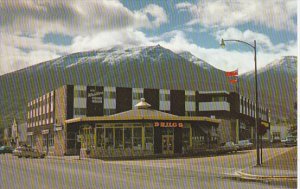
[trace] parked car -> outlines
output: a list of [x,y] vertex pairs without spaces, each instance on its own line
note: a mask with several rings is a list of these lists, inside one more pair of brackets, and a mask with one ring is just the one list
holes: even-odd
[[297,144],[297,137],[295,136],[289,136],[286,138],[285,145],[287,147],[292,146],[296,146]]
[[254,145],[253,146],[253,142],[252,144],[249,140],[242,140],[238,142],[237,147],[238,145],[238,150],[248,150],[252,149]]
[[43,152],[41,152],[36,149],[30,149],[29,154],[30,157],[33,158],[45,158],[46,154]]
[[29,155],[29,151],[30,147],[24,146],[20,146],[18,147],[14,150],[13,151],[13,155],[19,157],[19,158],[24,157],[29,158],[27,157],[31,157]]
[[11,146],[1,146],[0,149],[0,154],[11,153],[12,153],[13,149]]
[[20,146],[18,147],[13,151],[13,155],[19,157],[19,158],[23,157],[28,158],[45,158],[46,154],[43,152],[38,151],[38,150],[29,146]]
[[228,153],[237,152],[238,148],[236,144],[233,143],[235,142],[227,142],[223,144],[222,143],[220,149],[219,147],[219,152],[222,153]]

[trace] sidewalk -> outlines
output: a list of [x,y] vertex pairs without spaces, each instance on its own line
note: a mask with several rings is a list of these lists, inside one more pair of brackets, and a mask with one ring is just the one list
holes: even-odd
[[[47,159],[51,159],[66,160],[68,161],[73,160],[79,160],[79,156],[46,156]],[[88,158],[81,158],[81,160],[86,159]]]
[[[262,166],[255,166],[247,168],[241,171],[237,171],[236,174],[238,176],[242,179],[249,180],[286,180],[297,181],[297,147],[291,147],[288,151],[275,157],[271,159],[267,160],[264,161]],[[267,156],[265,153],[265,157]]]

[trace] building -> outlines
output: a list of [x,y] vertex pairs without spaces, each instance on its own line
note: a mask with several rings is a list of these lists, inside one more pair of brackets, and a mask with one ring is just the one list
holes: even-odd
[[[136,127],[141,127],[141,139],[140,146],[142,150],[148,149],[149,146],[153,145],[153,153],[162,153],[159,148],[163,149],[159,141],[162,136],[157,134],[153,133],[152,140],[157,140],[147,145],[146,139],[149,138],[146,131],[148,127],[155,127],[158,122],[176,124],[182,123],[184,127],[174,128],[173,137],[169,137],[174,141],[174,148],[173,153],[180,153],[191,148],[195,150],[210,146],[215,143],[230,141],[236,142],[242,139],[254,139],[254,103],[234,92],[220,91],[213,91],[207,92],[187,90],[159,89],[135,88],[99,86],[65,85],[40,97],[33,100],[28,103],[28,127],[27,132],[29,144],[54,155],[66,155],[79,154],[81,148],[95,148],[98,143],[100,133],[104,130],[104,136],[106,131],[113,132],[113,145],[116,150],[119,142],[115,140],[118,126],[124,133],[126,128],[131,128],[133,133]],[[145,109],[134,110],[134,106],[139,103],[142,97],[151,105],[151,110]],[[184,132],[186,128],[190,128],[192,134],[188,134],[188,145],[183,145]],[[260,107],[260,112],[262,120],[268,121],[268,110]],[[144,117],[148,114],[154,114],[155,116],[145,122]],[[132,116],[135,111],[139,112],[140,117]],[[199,131],[193,131],[194,126],[198,124]],[[128,114],[133,119],[127,120],[124,114]],[[122,140],[122,145],[126,148],[125,139]],[[126,133],[119,134],[124,138]],[[109,147],[106,142],[103,147]],[[90,137],[83,137],[90,133]],[[109,131],[110,124],[113,129]],[[132,149],[134,146],[134,142],[132,142]],[[192,135],[198,132],[198,135]],[[134,134],[130,135],[134,138]],[[90,142],[84,141],[88,139]]]
[[[197,108],[199,111],[197,115],[202,116],[206,116],[216,118],[221,120],[221,125],[225,126],[220,128],[220,140],[225,141],[229,139],[236,143],[240,140],[250,140],[254,141],[255,135],[255,102],[242,96],[235,92],[219,91],[199,91],[197,102],[198,107]],[[266,127],[270,128],[270,122],[269,109],[263,107],[259,107],[259,117],[261,122],[265,123]]]

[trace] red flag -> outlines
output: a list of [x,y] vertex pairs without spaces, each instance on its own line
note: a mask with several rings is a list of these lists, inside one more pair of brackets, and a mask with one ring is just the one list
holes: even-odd
[[233,71],[227,72],[225,74],[227,77],[236,76],[238,75],[238,69]]
[[229,82],[233,84],[237,83],[237,79],[231,79]]

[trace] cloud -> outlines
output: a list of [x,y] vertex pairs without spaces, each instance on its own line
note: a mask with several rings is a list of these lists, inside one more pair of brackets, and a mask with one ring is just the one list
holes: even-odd
[[[217,68],[226,71],[230,71],[234,70],[238,68],[240,73],[244,73],[249,71],[254,70],[254,55],[252,50],[244,52],[233,50],[218,48],[206,48],[199,46],[188,40],[184,32],[176,30],[177,31],[172,31],[165,34],[160,37],[155,38],[155,42],[160,44],[160,45],[173,51],[179,53],[179,52],[188,51]],[[257,52],[257,56],[258,68],[261,68],[265,66],[269,63],[284,56],[293,56],[297,55],[298,48],[296,41],[292,41],[286,44],[274,45],[271,43],[268,51],[263,48],[259,48]],[[243,36],[243,32],[236,30],[235,32],[239,33]],[[267,45],[268,39],[262,37]],[[253,33],[250,29],[247,33]],[[265,36],[262,34],[256,33],[260,36]]]
[[167,22],[167,17],[164,9],[157,5],[151,4],[144,8],[144,9],[133,12],[128,9],[120,2],[116,0],[107,0],[95,1],[91,0],[87,1],[75,0],[50,0],[38,1],[30,0],[26,1],[20,0],[3,0],[0,5],[1,30],[12,32],[18,31],[36,33],[47,33],[51,32],[73,34],[92,34],[100,31],[127,28],[154,28],[158,27],[162,24]]
[[78,36],[74,38],[73,43],[70,48],[72,52],[83,51],[98,49],[103,48],[111,48],[117,46],[127,47],[138,46],[143,46],[154,45],[146,36],[143,32],[137,30],[129,29],[122,29],[124,30],[112,31],[104,31],[92,36]]
[[[143,9],[135,12],[136,19],[141,21],[140,25],[143,26],[143,24],[148,23],[144,26],[153,27],[159,27],[161,24],[166,23],[168,22],[168,18],[166,13],[163,8],[153,4],[151,4],[149,5]],[[153,19],[149,19],[149,15],[151,18]]]
[[[1,63],[0,68],[0,75],[6,73],[13,71],[70,53],[80,51],[95,49],[105,47],[111,47],[117,45],[129,45],[149,44],[144,33],[137,31],[142,28],[154,29],[169,21],[164,9],[157,5],[150,4],[139,10],[132,11],[128,9],[120,2],[116,0],[103,0],[99,1],[89,0],[85,1],[77,0],[42,0],[44,1],[29,0],[25,1],[21,0],[2,0],[0,4],[0,59]],[[62,37],[65,35],[69,36],[71,40],[70,44],[59,45],[51,42],[44,42],[45,36],[51,37],[55,34]]]
[[247,1],[231,1],[213,0],[209,1],[199,0],[198,4],[185,3],[177,3],[176,8],[181,11],[188,11],[193,18],[186,24],[189,25],[200,24],[206,27],[230,27],[253,22],[254,24],[262,25],[279,30],[286,30],[296,32],[297,30],[297,26],[295,17],[297,16],[297,0],[282,0],[270,1],[252,0],[251,2]]
[[243,32],[235,28],[232,27],[225,30],[220,30],[216,32],[215,36],[218,41],[221,41],[221,39],[236,39],[252,43],[252,45],[255,39],[258,45],[266,47],[270,49],[273,45],[269,37],[263,34],[251,31],[252,30],[247,30]]

